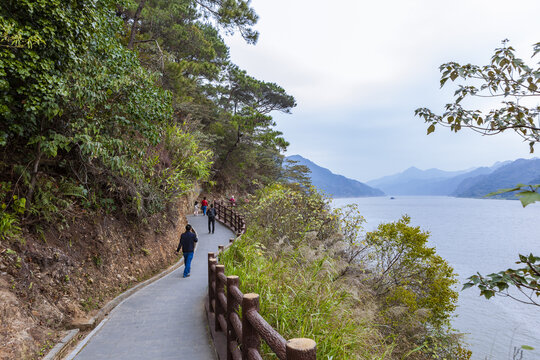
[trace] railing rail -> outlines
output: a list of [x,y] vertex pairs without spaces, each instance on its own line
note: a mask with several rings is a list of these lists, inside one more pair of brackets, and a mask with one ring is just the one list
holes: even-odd
[[[225,266],[218,264],[215,253],[208,253],[209,311],[215,314],[215,331],[221,331],[225,333],[227,338],[227,360],[251,360],[262,359],[259,352],[261,339],[265,341],[280,360],[316,360],[316,343],[310,339],[294,339],[287,341],[259,314],[259,295],[251,293],[243,294],[239,288],[239,276],[225,276]],[[238,314],[241,307],[242,316]],[[224,250],[223,246],[220,250]]]
[[239,214],[235,211],[231,205],[227,205],[222,202],[224,201],[214,201],[214,206],[216,210],[217,219],[232,230],[238,235],[242,234],[246,230],[246,225],[244,216]]
[[[243,294],[239,287],[240,279],[236,276],[225,276],[225,266],[219,264],[215,253],[208,253],[208,309],[215,315],[215,331],[225,332],[227,345],[227,360],[256,360],[261,359],[260,350],[261,339],[265,341],[280,360],[316,360],[316,343],[311,339],[297,338],[287,341],[259,314],[259,294]],[[230,207],[225,206],[222,202],[214,202],[219,220],[239,235],[245,231],[245,222],[243,217],[239,215]],[[221,253],[234,242],[232,238],[227,246],[218,246]]]

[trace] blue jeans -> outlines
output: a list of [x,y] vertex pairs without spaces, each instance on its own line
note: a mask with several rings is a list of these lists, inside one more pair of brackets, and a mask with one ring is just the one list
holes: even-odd
[[193,252],[186,252],[188,253],[183,253],[184,257],[185,267],[184,271],[183,276],[186,277],[190,274],[191,266],[191,264],[194,254]]
[[203,206],[201,207],[202,209],[203,215],[206,215],[207,206]]

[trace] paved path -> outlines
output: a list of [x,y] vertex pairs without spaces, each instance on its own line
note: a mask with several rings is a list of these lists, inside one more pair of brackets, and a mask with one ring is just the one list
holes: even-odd
[[216,358],[213,346],[210,342],[204,310],[204,299],[207,289],[207,252],[217,252],[218,245],[225,245],[234,234],[216,221],[215,234],[207,234],[207,216],[189,216],[188,220],[197,232],[199,240],[192,264],[191,277],[182,278],[183,266],[157,281],[147,286],[125,300],[114,309],[84,347],[77,355],[71,354],[67,359],[86,360],[134,360],[139,359],[152,360],[212,360]]

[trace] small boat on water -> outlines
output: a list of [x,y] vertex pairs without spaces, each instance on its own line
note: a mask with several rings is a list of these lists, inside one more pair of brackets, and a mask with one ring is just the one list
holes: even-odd
[[395,199],[395,197],[390,197],[391,200]]

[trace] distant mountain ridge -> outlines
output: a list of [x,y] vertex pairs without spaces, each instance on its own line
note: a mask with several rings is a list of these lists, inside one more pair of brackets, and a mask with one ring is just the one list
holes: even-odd
[[299,155],[292,155],[285,158],[285,159],[294,161],[301,165],[308,167],[311,172],[309,175],[312,183],[317,188],[334,197],[356,197],[379,196],[385,196],[384,192],[378,189],[374,188],[356,180],[348,178],[344,176],[332,173],[331,171],[318,165],[307,159]]
[[[512,188],[520,183],[525,184],[537,184],[540,179],[540,159],[519,159],[497,168],[489,174],[481,175],[464,179],[457,187],[451,195],[458,197],[481,197],[501,189]],[[513,194],[506,193],[495,196],[501,198],[515,198]]]
[[[366,183],[370,186],[379,188],[388,194],[395,195],[449,195],[448,188],[453,186],[454,178],[465,175],[468,170],[450,172],[437,169],[420,170],[415,167],[411,167],[401,173],[396,174],[373,180]],[[472,170],[477,171],[478,169]]]
[[[519,183],[529,184],[538,183],[540,179],[540,159],[520,159],[513,161],[496,162],[492,167],[481,167],[467,170],[450,172],[434,169],[422,170],[412,167],[400,173],[366,182],[368,185],[378,187],[386,193],[392,195],[441,195],[461,197],[482,197],[503,188],[510,188]],[[496,197],[513,198],[513,194],[503,194]]]

